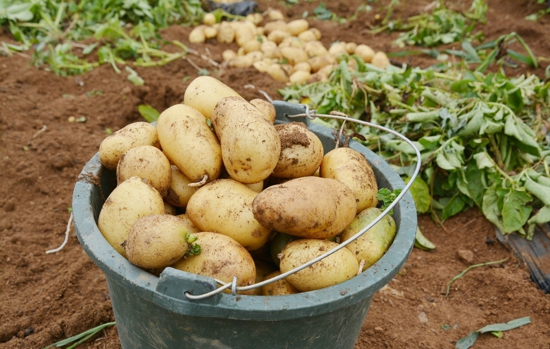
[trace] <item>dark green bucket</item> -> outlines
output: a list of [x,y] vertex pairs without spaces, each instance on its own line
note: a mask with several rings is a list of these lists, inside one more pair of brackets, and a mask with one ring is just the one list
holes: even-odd
[[[72,206],[76,233],[81,244],[88,255],[101,270],[105,273],[122,348],[128,349],[151,348],[159,349],[164,348],[239,348],[297,348],[353,348],[375,293],[390,281],[403,266],[413,247],[417,223],[417,215],[412,197],[407,193],[395,207],[393,216],[397,226],[397,233],[393,243],[385,255],[371,267],[351,280],[324,289],[292,295],[278,296],[253,296],[218,294],[202,300],[189,300],[184,293],[202,294],[219,288],[213,279],[192,274],[167,267],[159,277],[152,275],[131,264],[108,244],[98,229],[97,220],[104,201],[116,185],[115,173],[103,167],[97,153],[85,166],[74,189]],[[364,154],[373,167],[379,186],[393,189],[405,187],[404,183],[385,161],[358,143],[352,141],[350,146]],[[326,152],[334,148],[334,137],[329,129],[301,119],[322,141]],[[275,101],[278,122],[288,122],[285,116],[305,113],[304,106]]]

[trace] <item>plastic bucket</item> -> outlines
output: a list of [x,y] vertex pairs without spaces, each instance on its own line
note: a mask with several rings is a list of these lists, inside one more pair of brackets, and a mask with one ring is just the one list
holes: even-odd
[[[277,296],[249,296],[221,293],[202,300],[189,300],[184,293],[201,294],[217,289],[218,285],[213,279],[167,268],[157,277],[134,266],[112,248],[103,237],[96,224],[103,203],[116,185],[115,173],[103,167],[97,153],[85,166],[75,187],[73,195],[73,211],[75,228],[79,241],[90,258],[105,273],[122,348],[128,349],[149,348],[320,348],[353,348],[375,293],[390,281],[403,266],[413,247],[417,223],[417,215],[412,197],[407,193],[395,207],[393,216],[397,226],[397,232],[394,242],[384,256],[375,264],[357,276],[343,283],[322,289],[293,295]],[[365,147],[352,141],[349,146],[364,154],[373,167],[379,186],[393,189],[406,187],[403,182],[387,163]],[[302,120],[321,139],[326,151],[334,148],[334,138],[330,129]],[[284,115],[300,114],[305,111],[303,106],[278,102],[274,102],[277,112],[277,122],[288,122]]]

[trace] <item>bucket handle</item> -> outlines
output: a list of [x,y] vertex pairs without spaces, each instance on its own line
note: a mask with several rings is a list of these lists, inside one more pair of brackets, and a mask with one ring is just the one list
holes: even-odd
[[231,283],[225,283],[219,280],[214,280],[222,286],[218,288],[208,292],[200,294],[193,294],[187,290],[184,294],[189,300],[202,300],[219,294],[225,290],[230,288],[234,296],[240,291],[246,291],[261,287],[271,283],[285,278],[290,275],[302,270],[325,258],[343,248],[364,234],[376,224],[387,214],[391,211],[404,196],[410,188],[420,171],[421,165],[421,155],[419,149],[415,146],[413,142],[403,135],[395,131],[385,127],[365,121],[354,119],[340,112],[334,112],[330,114],[319,114],[314,110],[310,110],[309,105],[305,104],[300,104],[306,108],[304,113],[290,115],[286,113],[282,115],[288,119],[301,118],[305,118],[308,120],[312,120],[318,117],[330,118],[344,121],[348,121],[358,123],[364,126],[376,128],[389,133],[403,140],[414,150],[417,157],[415,168],[410,180],[402,190],[402,191],[390,205],[375,219],[371,223],[347,240],[341,243],[336,247],[302,265],[295,268],[270,279],[247,286],[237,286],[237,278],[235,275]]

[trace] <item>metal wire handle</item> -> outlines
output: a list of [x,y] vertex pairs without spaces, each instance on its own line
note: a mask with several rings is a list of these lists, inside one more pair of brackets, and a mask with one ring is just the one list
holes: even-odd
[[358,123],[362,125],[375,128],[392,134],[401,139],[411,146],[415,152],[417,157],[416,166],[411,178],[402,191],[390,205],[375,219],[369,224],[346,241],[341,243],[336,247],[321,255],[300,266],[267,280],[247,286],[237,286],[237,278],[235,275],[231,283],[226,283],[215,279],[216,282],[222,285],[222,286],[210,292],[199,295],[193,295],[188,292],[184,293],[188,299],[195,300],[204,299],[219,293],[231,287],[232,294],[236,295],[238,291],[246,291],[261,287],[268,284],[285,278],[290,275],[302,270],[325,258],[343,248],[361,236],[375,225],[387,214],[392,210],[403,197],[409,189],[420,171],[421,165],[421,155],[419,150],[409,139],[397,132],[388,128],[368,122],[351,118],[340,114],[317,114],[315,110],[310,110],[308,105],[304,104],[306,113],[291,115],[284,114],[288,118],[301,118],[306,117],[311,120],[319,117],[330,118]]

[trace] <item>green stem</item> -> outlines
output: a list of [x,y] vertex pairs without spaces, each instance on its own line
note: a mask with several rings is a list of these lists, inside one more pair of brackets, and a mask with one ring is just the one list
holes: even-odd
[[503,263],[509,259],[507,258],[503,259],[503,260],[487,262],[469,266],[469,267],[464,270],[459,274],[457,275],[448,283],[446,292],[445,297],[447,297],[448,296],[450,292],[450,288],[453,282],[459,279],[465,275],[468,271],[474,268],[491,265],[495,264],[499,264]]

